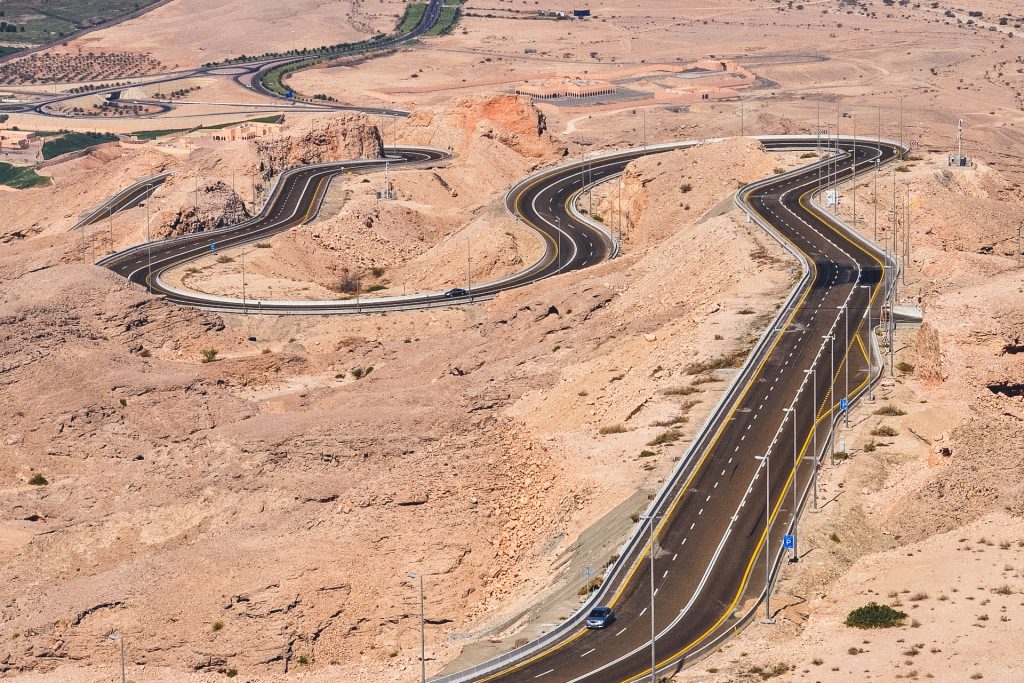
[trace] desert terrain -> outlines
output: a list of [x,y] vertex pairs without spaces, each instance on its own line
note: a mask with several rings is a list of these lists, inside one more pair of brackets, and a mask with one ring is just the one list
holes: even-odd
[[[281,170],[297,164],[380,155],[382,143],[432,145],[456,154],[438,167],[347,176],[332,183],[316,220],[244,251],[249,291],[277,298],[330,298],[355,274],[375,296],[461,286],[514,273],[541,255],[537,237],[504,212],[506,189],[535,169],[602,150],[674,140],[829,130],[907,140],[915,147],[897,172],[869,173],[843,192],[839,215],[866,235],[890,243],[894,184],[909,249],[900,299],[922,310],[924,323],[898,328],[892,368],[839,436],[845,447],[820,473],[820,511],[802,517],[800,562],[785,567],[773,601],[777,624],[755,623],[673,680],[1016,680],[1023,586],[1024,274],[1016,236],[1024,218],[1022,13],[1014,3],[984,0],[977,18],[951,5],[818,2],[618,2],[585,21],[525,19],[531,3],[469,0],[455,31],[359,64],[300,70],[289,82],[297,91],[412,112],[398,121],[354,113],[296,112],[225,80],[206,77],[160,88],[196,87],[170,115],[83,122],[18,112],[4,126],[128,132],[248,119],[211,102],[252,103],[286,115],[279,135],[220,144],[174,140],[113,144],[39,170],[52,184],[27,190],[0,188],[1,394],[0,488],[0,678],[29,681],[106,681],[119,671],[114,631],[125,638],[129,679],[138,681],[419,680],[419,571],[425,575],[427,674],[482,660],[540,633],[577,606],[584,568],[605,565],[700,426],[736,369],[690,376],[691,364],[727,354],[741,361],[799,276],[798,264],[731,204],[737,186],[807,162],[797,155],[767,153],[753,140],[729,140],[635,161],[621,179],[594,190],[594,213],[625,227],[622,257],[467,307],[339,318],[222,315],[175,307],[91,264],[103,254],[145,241],[215,227],[255,212]],[[130,51],[172,69],[242,54],[340,42],[393,28],[403,3],[224,4],[212,9],[176,0],[136,20],[85,36],[56,51]],[[679,88],[675,66],[711,56],[738,61],[759,78],[738,97],[708,102],[657,102],[655,95]],[[651,96],[598,106],[552,104],[510,94],[519,83],[562,75],[606,80]],[[86,231],[68,232],[81,214],[141,177],[175,171],[150,200]],[[174,274],[175,282],[197,291],[238,295],[238,251],[196,262]],[[904,626],[870,632],[843,625],[848,612],[873,600],[908,613]],[[960,118],[972,167],[949,167]],[[387,182],[397,199],[380,202],[373,193]]]

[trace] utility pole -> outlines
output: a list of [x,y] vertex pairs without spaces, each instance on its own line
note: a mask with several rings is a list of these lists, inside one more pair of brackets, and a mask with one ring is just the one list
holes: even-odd
[[236,201],[237,197],[235,187],[235,173],[236,172],[232,171],[232,198],[233,224],[238,222],[237,213],[237,205]]
[[765,624],[774,624],[775,622],[771,615],[770,603],[771,581],[771,564],[769,544],[771,525],[770,484],[770,451],[767,455],[755,457],[764,461],[766,470],[765,476],[766,506],[765,504],[766,518],[766,527],[764,535],[764,544],[765,566],[766,575],[765,580]]
[[467,235],[467,291],[469,295],[470,301],[472,304],[472,282],[471,278],[472,274],[471,265],[471,238]]
[[649,605],[650,617],[651,672],[651,683],[656,683],[656,668],[655,615],[655,576],[654,559],[655,561],[654,524],[658,515],[645,515],[641,519],[648,521],[649,537],[650,592],[650,601]]

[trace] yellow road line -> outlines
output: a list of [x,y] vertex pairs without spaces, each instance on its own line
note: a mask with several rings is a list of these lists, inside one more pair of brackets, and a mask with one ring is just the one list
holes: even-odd
[[[796,314],[802,307],[812,288],[808,287],[788,317],[785,326],[778,331],[774,340],[739,396],[734,402],[727,418],[723,420],[710,445],[704,450],[693,471],[656,528],[654,534],[655,541],[701,469],[748,392],[760,374],[782,337],[783,330],[788,328]],[[754,563],[759,554],[772,519],[776,516],[797,470],[794,466],[771,514],[755,551],[748,562],[739,590],[728,608],[714,625],[686,646],[657,665],[662,666],[669,663],[693,648],[719,627],[732,611],[744,592]],[[490,681],[506,675],[560,650],[586,633],[586,629],[581,629],[570,638],[523,662],[493,674],[480,681]],[[820,223],[839,235],[850,244],[869,256],[881,267],[884,281],[885,265],[870,252],[854,242],[842,232],[828,224],[804,204],[804,198],[813,192],[810,190],[799,198],[800,205]],[[637,558],[626,577],[608,604],[614,606],[631,582],[634,575],[651,550],[653,544],[649,543],[643,553]],[[812,284],[817,278],[817,267],[815,261],[795,243],[779,233],[781,237],[807,258],[812,267]],[[526,187],[520,196],[546,177],[542,176]],[[813,428],[809,431],[801,452],[801,456],[813,434]],[[622,682],[629,683],[643,678],[646,674],[640,674]],[[763,220],[770,222],[750,203],[750,208]],[[869,303],[871,305],[882,281],[873,290]],[[519,197],[515,203],[516,213],[526,220],[519,209]],[[870,374],[855,390],[854,394],[870,380]],[[752,193],[753,189],[744,194],[744,201]],[[814,427],[820,422],[820,418],[814,421]],[[847,347],[847,357],[851,348]]]

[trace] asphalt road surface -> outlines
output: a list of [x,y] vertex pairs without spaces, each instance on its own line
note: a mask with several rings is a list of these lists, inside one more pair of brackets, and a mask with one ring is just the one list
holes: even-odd
[[[384,159],[370,159],[307,167],[295,171],[284,177],[264,211],[254,218],[231,227],[136,246],[105,258],[99,263],[175,303],[228,312],[265,313],[351,314],[449,305],[488,299],[501,291],[525,285],[562,272],[586,267],[607,259],[612,253],[614,244],[609,235],[585,222],[563,214],[567,197],[580,188],[581,174],[574,168],[564,169],[518,186],[507,196],[509,210],[535,228],[544,240],[546,248],[542,257],[530,267],[510,277],[488,283],[464,285],[469,295],[454,299],[446,297],[444,291],[397,297],[365,297],[327,301],[273,301],[212,296],[173,289],[159,277],[169,270],[218,250],[249,244],[312,220],[331,179],[345,172],[383,170]],[[395,166],[440,162],[448,155],[436,150],[413,148],[388,148],[389,163]]]
[[85,216],[71,229],[73,230],[100,223],[118,212],[137,206],[147,199],[155,192],[157,188],[165,182],[170,173],[166,172],[135,183],[121,191],[106,201],[102,205]]
[[[745,192],[741,200],[806,256],[811,268],[810,279],[785,310],[781,325],[774,329],[696,443],[688,460],[668,486],[655,511],[653,573],[647,527],[605,584],[600,602],[614,607],[618,619],[606,630],[592,630],[570,625],[557,640],[487,673],[463,672],[442,680],[562,683],[573,681],[622,682],[650,679],[652,617],[658,675],[668,675],[716,645],[742,623],[763,596],[766,577],[792,552],[783,550],[783,535],[789,532],[802,504],[840,400],[863,392],[868,380],[866,311],[877,321],[882,301],[883,260],[809,205],[809,196],[829,180],[823,165],[828,164],[833,178],[846,178],[856,158],[858,173],[873,172],[876,162],[886,163],[899,153],[895,145],[858,141],[855,158],[851,141],[842,139],[835,164],[825,162],[775,179]],[[629,157],[607,161],[595,174],[617,172]],[[555,201],[541,209],[541,217],[566,217]],[[785,146],[793,142],[765,140],[766,148]],[[651,610],[652,582],[655,608]]]
[[[578,626],[574,618],[558,631],[560,637],[512,661],[438,679],[483,681],[628,682],[650,676],[652,617],[659,674],[668,674],[715,646],[745,622],[764,593],[764,585],[790,551],[783,552],[783,536],[793,530],[841,400],[859,397],[869,384],[868,319],[879,321],[888,262],[809,204],[810,195],[856,170],[863,175],[898,156],[897,145],[842,139],[834,157],[748,187],[739,199],[807,261],[808,277],[783,310],[778,323],[764,339],[698,437],[688,457],[656,500],[652,572],[650,544],[634,541],[611,570],[598,598],[615,609],[617,620],[606,630],[590,631]],[[335,302],[256,302],[167,290],[157,275],[218,248],[252,242],[311,219],[331,177],[347,170],[380,169],[381,159],[299,169],[285,178],[263,214],[239,226],[138,247],[107,258],[102,264],[178,303],[229,311],[276,313],[355,313],[456,304],[440,294]],[[608,233],[574,217],[568,208],[572,197],[591,183],[621,173],[626,163],[654,149],[629,151],[559,167],[518,184],[505,198],[509,211],[539,232],[547,245],[543,258],[520,274],[472,289],[476,298],[603,261],[614,254],[615,242]],[[406,163],[435,163],[444,155],[424,150],[388,150]],[[814,139],[762,139],[768,149],[815,148]]]

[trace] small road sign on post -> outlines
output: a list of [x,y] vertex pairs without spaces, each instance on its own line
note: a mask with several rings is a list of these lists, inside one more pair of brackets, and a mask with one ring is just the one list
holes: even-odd
[[783,539],[784,543],[784,549],[793,549],[795,546],[795,537],[790,534],[786,534]]
[[845,413],[848,409],[848,400],[847,398],[843,398],[841,399],[840,400],[840,410]]

